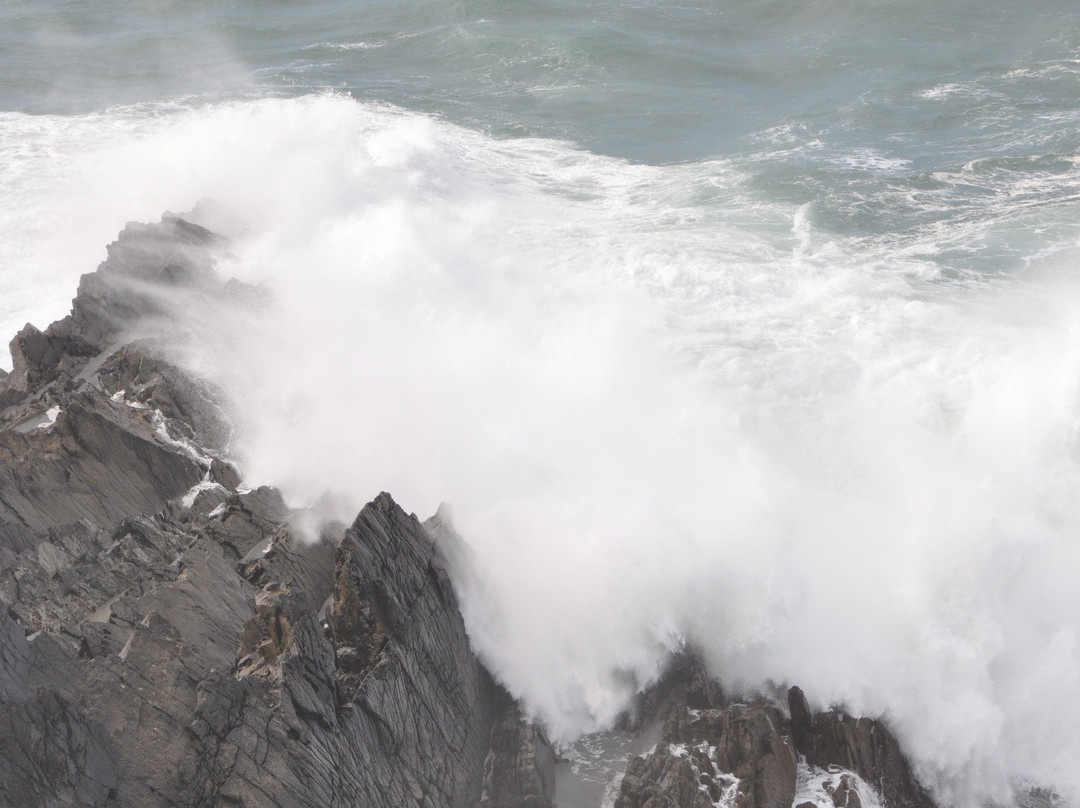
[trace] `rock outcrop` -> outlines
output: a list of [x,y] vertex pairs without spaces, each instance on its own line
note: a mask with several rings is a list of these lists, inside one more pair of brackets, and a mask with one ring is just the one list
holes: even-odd
[[214,391],[162,360],[146,337],[174,296],[246,294],[235,282],[223,284],[212,270],[223,240],[199,226],[172,216],[155,225],[130,225],[97,271],[83,278],[70,316],[42,331],[28,325],[12,342],[13,371],[0,378],[0,674],[0,804],[27,806],[412,806],[460,808],[484,802],[492,808],[551,805],[551,749],[472,653],[441,550],[421,524],[384,494],[364,508],[351,526],[328,526],[314,544],[294,536],[291,513],[274,489],[242,490],[238,473],[220,453],[228,438],[228,422],[216,408]]
[[885,808],[934,808],[934,802],[914,776],[894,736],[882,722],[865,718],[856,719],[837,710],[813,715],[801,690],[795,686],[788,692],[789,717],[772,701],[763,699],[747,704],[724,704],[718,684],[710,682],[698,657],[687,653],[641,701],[657,705],[665,720],[662,739],[649,754],[629,761],[615,808],[667,808],[723,805],[732,808],[788,808],[799,800],[800,784],[805,791],[812,782],[817,790],[797,808],[816,808],[825,804],[838,808],[861,808],[868,788]]
[[765,702],[750,705],[738,704],[722,708],[695,709],[685,708],[669,718],[664,729],[664,738],[648,756],[630,762],[615,808],[643,808],[647,806],[700,804],[710,806],[724,799],[736,808],[790,808],[796,792],[796,755],[789,738],[784,734],[785,722],[779,710]]
[[[918,783],[895,737],[883,723],[866,718],[854,718],[838,710],[813,715],[800,688],[792,687],[788,694],[792,734],[797,748],[809,764],[824,768],[836,766],[852,771],[877,788],[889,808],[934,808],[935,804],[924,788]],[[834,797],[836,806],[849,805],[847,794]]]

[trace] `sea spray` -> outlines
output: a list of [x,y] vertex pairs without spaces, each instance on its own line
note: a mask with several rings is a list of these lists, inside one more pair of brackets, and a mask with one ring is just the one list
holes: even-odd
[[[1010,236],[1012,221],[996,214],[874,238],[840,236],[824,227],[813,209],[757,196],[753,175],[726,160],[648,167],[533,138],[498,140],[430,117],[330,95],[218,105],[54,123],[79,189],[69,212],[76,224],[57,245],[49,287],[72,286],[107,223],[191,209],[234,239],[220,272],[262,285],[272,299],[267,310],[198,306],[170,341],[173,356],[223,388],[237,424],[235,452],[250,483],[278,483],[297,504],[334,492],[346,518],[383,488],[424,517],[445,499],[476,554],[477,585],[462,595],[472,639],[497,674],[563,740],[611,720],[633,690],[655,676],[667,652],[687,640],[703,646],[714,670],[735,688],[797,681],[818,703],[843,702],[853,711],[885,715],[941,798],[962,803],[1005,795],[1009,782],[1025,778],[1077,794],[1077,692],[1077,433],[1080,335],[1074,325],[1079,295],[1060,270],[1074,256],[1063,248],[1035,262],[1026,275],[950,276],[933,247]],[[61,186],[25,190],[46,211]],[[88,146],[74,145],[94,127],[107,133]]]

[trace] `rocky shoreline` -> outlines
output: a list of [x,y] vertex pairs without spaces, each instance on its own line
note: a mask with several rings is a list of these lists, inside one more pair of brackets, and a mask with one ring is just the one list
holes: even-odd
[[[26,326],[11,342],[13,371],[0,378],[0,720],[0,804],[16,806],[384,806],[548,808],[558,803],[556,755],[540,726],[530,722],[472,651],[447,567],[462,563],[461,544],[444,513],[423,524],[382,493],[348,525],[327,525],[316,542],[303,541],[280,494],[272,488],[242,489],[240,475],[223,454],[230,430],[206,385],[161,358],[137,327],[149,317],[169,317],[162,292],[223,297],[252,294],[249,288],[214,274],[223,239],[183,218],[167,216],[157,225],[128,225],[96,272],[82,277],[71,315],[44,330]],[[691,653],[639,700],[623,732],[661,734],[649,754],[630,760],[613,802],[617,808],[786,808],[803,806],[934,808],[884,723],[834,712],[813,715],[798,687],[788,692],[788,703],[732,703]]]

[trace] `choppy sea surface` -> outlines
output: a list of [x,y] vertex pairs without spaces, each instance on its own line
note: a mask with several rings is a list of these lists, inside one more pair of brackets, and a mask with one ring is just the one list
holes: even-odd
[[238,426],[233,451],[251,481],[279,484],[296,503],[337,501],[345,514],[384,489],[424,518],[445,500],[477,554],[478,582],[463,597],[474,644],[507,686],[567,744],[611,720],[632,690],[655,676],[668,650],[693,641],[727,682],[748,689],[798,682],[815,702],[887,717],[938,798],[957,806],[1008,799],[1013,788],[1041,783],[1075,805],[1080,797],[1080,200],[1080,7],[1063,0],[730,0],[541,2],[373,0],[307,2],[0,1],[0,333],[11,336],[28,320],[42,327],[66,312],[80,274],[94,269],[125,222],[185,211],[234,239],[221,271],[267,287],[276,301],[273,314],[190,312],[188,331],[173,340],[176,358],[222,385]]

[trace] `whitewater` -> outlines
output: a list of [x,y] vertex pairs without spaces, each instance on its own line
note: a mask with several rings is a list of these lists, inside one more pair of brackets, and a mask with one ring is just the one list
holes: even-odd
[[815,704],[886,718],[939,801],[960,806],[1010,801],[1013,789],[1039,784],[1080,805],[1080,131],[1080,12],[1065,2],[893,3],[877,0],[585,3],[418,2],[173,4],[110,0],[91,14],[80,5],[3,0],[0,20],[0,332],[11,336],[28,321],[42,327],[66,313],[81,274],[94,269],[124,224],[182,212],[231,239],[218,271],[265,288],[267,308],[184,307],[184,329],[163,335],[170,356],[217,385],[236,425],[231,450],[249,485],[271,483],[319,517],[346,519],[382,489],[424,519],[445,501],[476,556],[462,596],[469,633],[484,661],[561,742],[610,723],[635,691],[656,677],[669,651],[693,643],[734,693],[800,685]]

